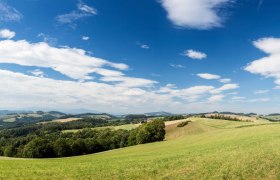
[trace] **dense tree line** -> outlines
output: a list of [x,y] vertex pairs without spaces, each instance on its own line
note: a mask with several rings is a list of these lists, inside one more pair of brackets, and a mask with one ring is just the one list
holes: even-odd
[[158,119],[164,121],[170,121],[181,120],[186,119],[192,116],[190,115],[171,115],[173,116],[168,116],[155,118],[153,119]]
[[164,140],[165,134],[165,123],[161,120],[155,120],[143,124],[137,128],[129,131],[127,130],[113,130],[109,129],[95,130],[87,128],[74,133],[64,133],[59,130],[61,129],[51,128],[41,128],[38,126],[33,126],[0,131],[0,155],[3,156],[13,157],[36,158],[66,157],[71,156],[94,153],[119,148]]
[[251,122],[251,120],[245,120],[239,119],[239,118],[235,116],[236,117],[224,115],[219,114],[209,115],[207,115],[207,116],[203,114],[203,115],[200,116],[203,118],[218,119],[224,120],[235,121],[236,121]]
[[169,121],[180,120],[185,119],[191,116],[178,115],[174,115],[172,116],[167,116],[162,118],[163,121]]

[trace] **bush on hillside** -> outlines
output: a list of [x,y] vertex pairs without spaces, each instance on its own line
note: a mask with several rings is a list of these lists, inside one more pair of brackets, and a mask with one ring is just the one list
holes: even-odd
[[183,127],[187,125],[188,125],[189,122],[192,122],[190,121],[184,121],[180,123],[176,126],[179,127]]

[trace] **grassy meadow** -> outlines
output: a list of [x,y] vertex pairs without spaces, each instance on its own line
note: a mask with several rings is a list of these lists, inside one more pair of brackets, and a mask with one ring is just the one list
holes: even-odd
[[189,118],[192,122],[183,127],[176,127],[179,122],[167,125],[166,130],[166,141],[141,145],[89,155],[56,159],[17,159],[0,157],[0,179],[280,179],[280,124],[270,122],[263,120],[252,122],[240,122],[220,120],[213,120],[197,118]]

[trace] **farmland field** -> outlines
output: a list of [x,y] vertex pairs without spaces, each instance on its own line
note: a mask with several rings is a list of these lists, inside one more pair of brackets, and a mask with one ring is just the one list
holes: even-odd
[[[177,128],[175,123],[167,126],[166,141],[136,146],[95,154],[68,158],[54,159],[24,159],[0,158],[0,178],[5,179],[9,178],[16,179],[84,179],[90,178],[95,179],[183,179],[224,179],[228,178],[235,179],[276,179],[280,178],[280,174],[279,170],[280,166],[280,124],[276,124],[263,121],[261,122],[234,122],[230,121],[193,118],[191,123],[185,127]],[[245,127],[250,123],[251,127]]]
[[64,119],[58,119],[47,122],[40,122],[40,124],[53,123],[64,123],[68,122],[77,121],[81,119],[82,118],[66,118]]
[[[90,128],[92,129],[96,129],[96,130],[100,129],[104,129],[108,128],[114,130],[122,129],[126,130],[130,130],[136,128],[140,126],[140,124],[124,124],[126,125],[112,126],[108,126],[102,127]],[[65,130],[62,132],[76,132],[80,130],[81,129],[75,129],[71,130]]]

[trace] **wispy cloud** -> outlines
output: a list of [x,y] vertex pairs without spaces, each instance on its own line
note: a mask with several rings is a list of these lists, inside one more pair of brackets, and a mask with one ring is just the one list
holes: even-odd
[[48,43],[48,44],[53,46],[57,44],[58,41],[57,38],[52,37],[43,33],[39,33],[37,36],[37,37],[42,39],[44,42]]
[[86,17],[90,17],[98,14],[96,9],[85,4],[84,2],[80,1],[79,2],[77,5],[77,9],[72,11],[72,12],[60,15],[57,16],[56,19],[58,23],[63,24],[75,25],[75,22]]
[[269,92],[271,90],[258,90],[253,93],[255,94],[265,94]]
[[42,70],[38,69],[33,70],[29,71],[31,74],[37,77],[39,77],[43,78],[47,76],[46,74],[45,76],[45,74]]
[[148,45],[144,44],[143,43],[140,47],[143,49],[149,49],[150,47]]
[[10,6],[1,0],[0,3],[0,22],[4,22],[19,21],[21,20],[23,16],[18,10],[13,7]]
[[169,65],[174,68],[185,68],[185,66],[180,64],[176,64],[170,63]]
[[258,7],[258,9],[260,9],[264,2],[264,0],[259,0]]
[[138,46],[143,49],[150,49],[150,46],[146,44],[142,43],[141,43],[137,41],[136,44]]

